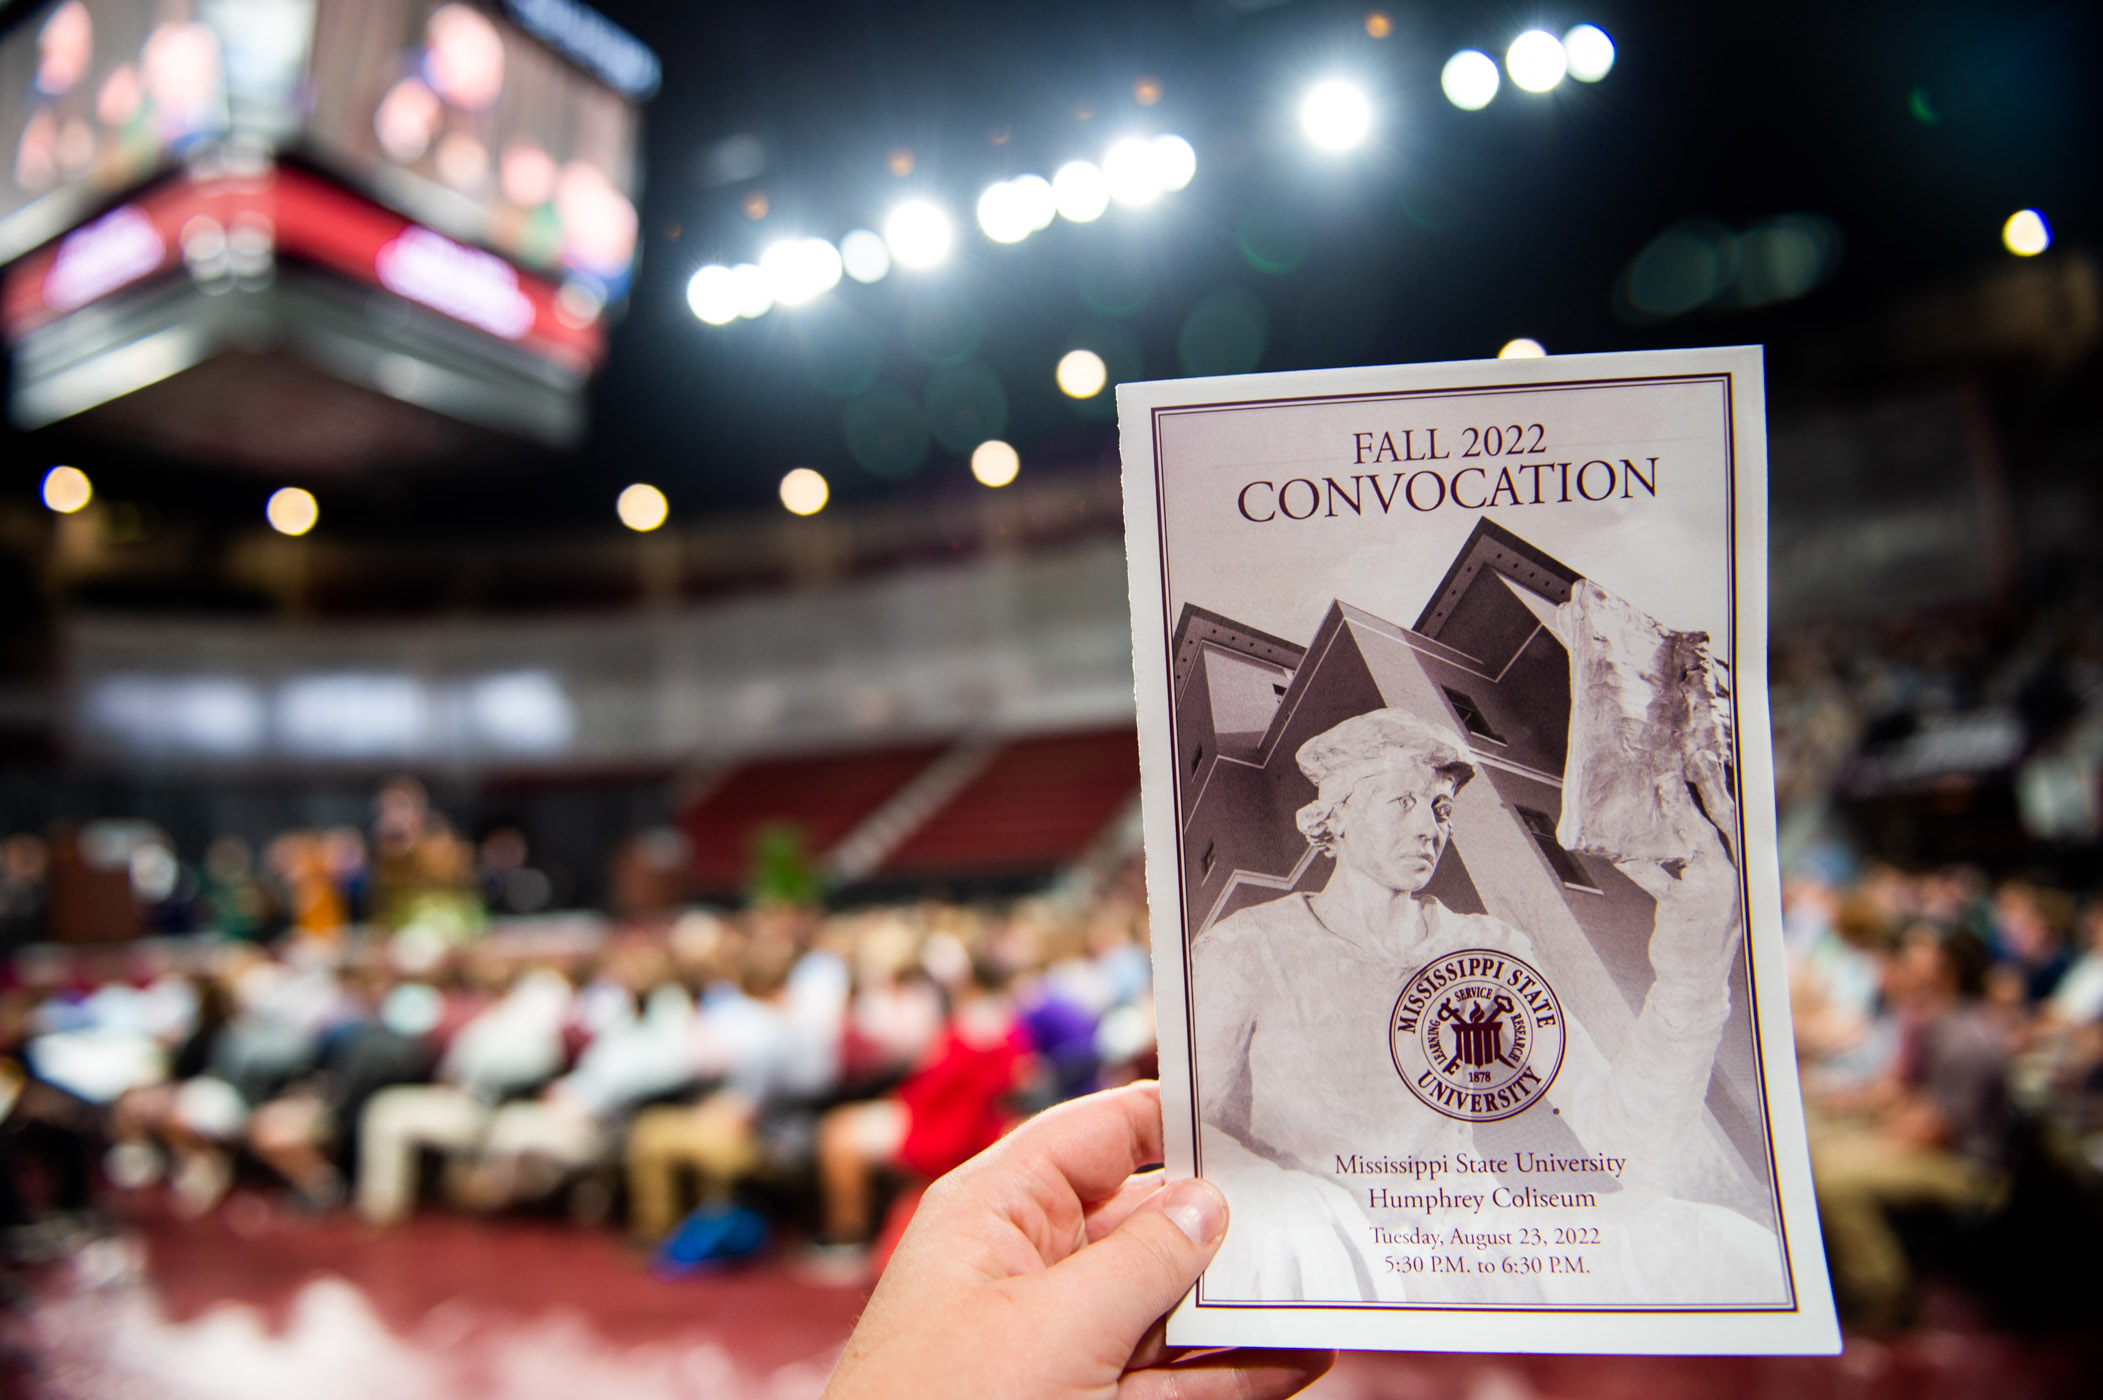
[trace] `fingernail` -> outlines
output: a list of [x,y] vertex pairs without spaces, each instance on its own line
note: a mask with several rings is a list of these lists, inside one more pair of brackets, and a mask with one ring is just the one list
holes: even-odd
[[1171,1185],[1163,1193],[1164,1213],[1194,1244],[1205,1245],[1215,1240],[1224,1229],[1227,1212],[1226,1200],[1216,1186],[1201,1179],[1191,1179]]

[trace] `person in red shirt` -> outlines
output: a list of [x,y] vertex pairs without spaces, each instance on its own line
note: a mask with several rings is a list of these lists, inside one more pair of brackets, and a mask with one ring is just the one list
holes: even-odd
[[818,1156],[826,1244],[859,1245],[867,1241],[872,1229],[872,1183],[877,1171],[890,1167],[928,1180],[950,1171],[997,1141],[1013,1121],[1007,1100],[1020,1084],[1032,1047],[997,970],[975,962],[969,982],[959,989],[949,1018],[927,1054],[890,1097],[836,1107],[820,1122]]

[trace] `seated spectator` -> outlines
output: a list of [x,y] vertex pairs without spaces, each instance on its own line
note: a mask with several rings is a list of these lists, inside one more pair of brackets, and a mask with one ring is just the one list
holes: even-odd
[[1807,1093],[1826,1093],[1862,1085],[1885,1075],[1898,1051],[1898,1022],[1880,1014],[1886,968],[1897,933],[1876,910],[1859,900],[1842,901],[1822,928],[1804,930],[1790,949],[1790,987],[1796,1044]]
[[1811,1163],[1833,1278],[1842,1305],[1866,1328],[1889,1328],[1904,1321],[1910,1302],[1911,1268],[1890,1216],[1895,1210],[1934,1208],[1964,1216],[1990,1209],[2003,1189],[2001,1166],[2006,1137],[2009,1058],[2003,1028],[1980,1003],[1988,957],[1984,944],[1969,934],[1942,935],[1917,925],[1889,965],[1885,996],[1904,1028],[1901,1054],[1890,1073],[1859,1089],[1831,1095],[1812,1108]]
[[564,1029],[573,1001],[570,983],[553,970],[539,969],[520,975],[503,997],[466,1022],[445,1047],[434,1084],[401,1085],[379,1090],[368,1102],[361,1120],[356,1195],[359,1212],[370,1224],[393,1224],[405,1218],[415,1203],[417,1160],[424,1149],[436,1149],[462,1161],[483,1144],[499,1103],[534,1091],[560,1073],[565,1061]]
[[901,918],[885,915],[862,926],[854,950],[853,990],[847,1008],[840,1049],[839,1085],[842,1098],[867,1098],[888,1092],[922,1059],[942,1030],[945,1003],[941,991],[919,966],[919,940]]
[[1032,1047],[999,974],[984,962],[972,962],[941,1034],[927,1056],[892,1095],[874,1101],[844,1105],[828,1113],[819,1126],[818,1158],[825,1244],[855,1248],[867,1243],[873,1228],[873,1189],[876,1172],[889,1169],[932,1181],[998,1140],[1012,1120],[1008,1099],[1020,1083]]
[[[614,1149],[627,1118],[641,1104],[689,1089],[699,1077],[693,1042],[695,1007],[689,992],[670,976],[670,963],[660,949],[640,949],[623,957],[624,1001],[616,1017],[601,1008],[600,1025],[570,1072],[550,1083],[538,1096],[505,1104],[494,1114],[473,1166],[460,1175],[460,1188],[466,1203],[483,1210],[498,1210],[518,1201],[545,1197],[574,1180],[613,1165]],[[580,1213],[599,1216],[610,1203],[610,1192],[598,1181],[577,1204]]]
[[96,1126],[93,1104],[33,1074],[24,1058],[35,994],[15,988],[0,994],[0,1263],[39,1263],[67,1252],[84,1238],[82,1223],[89,1207]]
[[345,1195],[346,1174],[356,1151],[355,1130],[367,1102],[384,1087],[419,1082],[428,1075],[434,1056],[426,1035],[439,1019],[438,993],[418,983],[393,984],[378,970],[362,969],[351,981],[357,1000],[340,1020],[325,1031],[317,1070],[255,1110],[249,1122],[248,1144],[258,1158],[286,1179],[303,1207],[320,1211],[338,1205]]
[[2049,998],[2073,959],[2067,944],[2066,929],[2071,913],[2070,902],[2062,891],[2040,887],[2025,880],[2010,880],[1997,892],[1993,905],[1993,948],[1997,962],[2011,974],[2011,996],[2023,1009]]
[[161,1130],[176,1158],[172,1181],[179,1213],[196,1216],[215,1207],[232,1183],[235,1151],[242,1145],[253,1108],[277,1096],[293,1081],[310,1072],[319,1054],[321,1031],[339,1010],[340,989],[332,968],[322,961],[297,968],[269,961],[244,945],[228,982],[234,1014],[213,1042],[205,1073],[178,1085]]
[[727,1204],[738,1181],[761,1166],[764,1156],[760,1127],[765,1114],[810,1101],[830,1087],[837,1072],[840,1007],[845,995],[828,952],[813,952],[797,957],[794,946],[779,938],[759,941],[745,951],[740,986],[712,986],[704,1000],[695,1035],[696,1064],[704,1078],[720,1081],[720,1087],[692,1105],[648,1108],[638,1113],[629,1132],[626,1151],[631,1233],[640,1244],[660,1240],[682,1214],[681,1183],[689,1171],[698,1179],[700,1205],[714,1208]]
[[119,1186],[136,1190],[160,1180],[164,1166],[159,1146],[172,1113],[178,1085],[203,1075],[211,1062],[216,1041],[232,1017],[233,1001],[224,979],[197,974],[188,980],[190,1015],[181,1021],[170,1048],[166,1077],[125,1090],[112,1104],[109,1119],[110,1147],[105,1156],[104,1172]]

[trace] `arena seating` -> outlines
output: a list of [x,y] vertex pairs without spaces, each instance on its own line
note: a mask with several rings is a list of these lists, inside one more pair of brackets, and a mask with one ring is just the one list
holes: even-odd
[[865,752],[762,760],[740,765],[707,791],[684,815],[683,826],[692,846],[693,891],[697,896],[730,897],[742,892],[749,874],[754,836],[768,824],[785,823],[799,827],[810,855],[822,856],[942,753],[942,745],[918,745]]
[[1129,726],[1115,729],[1020,739],[1001,748],[980,773],[893,849],[878,871],[879,879],[900,879],[1016,875],[1048,871],[1078,856],[1110,823],[1138,787],[1136,734]]

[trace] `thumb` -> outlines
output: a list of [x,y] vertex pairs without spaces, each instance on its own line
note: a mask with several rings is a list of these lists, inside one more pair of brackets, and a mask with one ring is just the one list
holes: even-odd
[[1122,1354],[1137,1346],[1144,1334],[1188,1292],[1221,1246],[1227,1223],[1227,1202],[1217,1187],[1202,1179],[1189,1179],[1165,1187],[1107,1236],[1075,1253],[1041,1277],[1057,1294],[1068,1318]]

